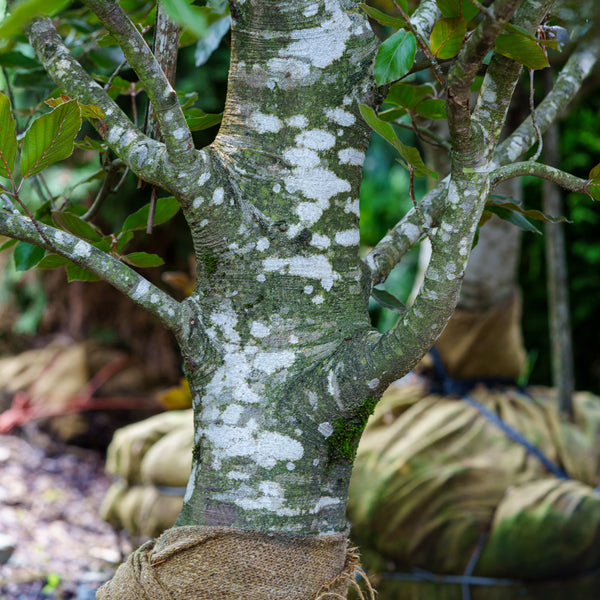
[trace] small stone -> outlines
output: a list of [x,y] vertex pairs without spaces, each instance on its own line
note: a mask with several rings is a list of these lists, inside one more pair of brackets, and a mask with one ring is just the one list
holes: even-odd
[[10,558],[14,551],[16,547],[16,542],[13,538],[9,536],[4,534],[0,534],[0,565],[6,564]]

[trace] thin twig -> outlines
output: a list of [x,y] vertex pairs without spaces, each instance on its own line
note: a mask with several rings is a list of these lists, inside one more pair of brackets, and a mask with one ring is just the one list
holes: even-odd
[[426,42],[421,35],[412,24],[408,15],[396,1],[397,0],[392,0],[394,5],[406,22],[409,29],[414,36],[419,46],[431,64],[434,76],[440,84],[444,90],[448,87],[445,82],[441,68],[435,57],[431,52]]
[[108,166],[106,175],[102,185],[89,209],[81,218],[84,220],[88,221],[95,217],[106,199],[111,193],[114,193],[113,183],[117,176],[119,171],[124,165],[123,161],[117,160],[111,162],[107,159],[107,163],[102,167],[104,168]]
[[111,75],[105,85],[104,88],[105,91],[108,91],[114,80],[118,75],[122,69],[127,63],[127,59],[124,59],[118,66],[115,70]]
[[414,188],[414,180],[415,176],[414,171],[414,167],[410,164],[408,165],[409,175],[409,195],[414,208],[419,218],[423,224],[423,228],[425,233],[431,244],[432,249],[435,248],[430,230],[426,225],[423,217],[420,211],[418,204],[416,200]]
[[529,70],[530,78],[530,86],[529,103],[531,116],[533,125],[539,142],[538,147],[535,153],[530,160],[537,161],[541,154],[543,147],[543,137],[540,129],[537,122],[536,114],[535,110],[534,91],[534,70],[530,68]]

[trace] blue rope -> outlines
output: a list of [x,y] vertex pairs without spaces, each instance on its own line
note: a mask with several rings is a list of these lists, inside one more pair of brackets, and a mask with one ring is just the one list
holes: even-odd
[[[501,419],[497,414],[490,410],[470,395],[469,391],[477,385],[484,385],[489,388],[514,385],[514,381],[502,378],[475,380],[454,380],[446,372],[437,349],[432,348],[430,352],[433,359],[436,378],[431,389],[432,393],[440,393],[446,395],[459,395],[470,405],[477,409],[479,413],[491,423],[503,431],[509,438],[523,446],[530,454],[534,456],[558,479],[570,479],[569,475],[552,461],[536,446],[528,440],[525,436]],[[523,388],[519,388],[520,392],[531,397]]]

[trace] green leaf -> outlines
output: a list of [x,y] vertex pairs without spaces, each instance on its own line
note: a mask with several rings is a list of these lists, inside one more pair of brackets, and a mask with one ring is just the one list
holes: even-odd
[[7,178],[11,177],[13,171],[17,148],[16,123],[12,116],[10,104],[8,97],[0,93],[0,176]]
[[78,237],[91,242],[99,242],[103,236],[93,225],[70,212],[64,212],[56,211],[52,213],[52,219],[57,226],[69,232]]
[[191,131],[197,131],[206,129],[221,123],[223,114],[222,113],[216,114],[208,114],[197,108],[187,109],[184,114],[188,125]]
[[91,150],[97,152],[104,152],[108,150],[108,145],[106,142],[99,140],[95,140],[87,136],[83,140],[79,141],[75,141],[75,146],[80,149],[87,150]]
[[70,260],[62,256],[54,254],[47,254],[37,265],[37,269],[54,269],[59,268],[65,266],[70,263]]
[[206,34],[209,24],[206,11],[199,10],[200,7],[192,7],[189,2],[185,0],[163,0],[162,5],[169,16],[177,23],[190,30],[198,36],[202,37]]
[[496,40],[495,51],[504,56],[520,63],[531,69],[542,69],[549,66],[548,60],[544,51],[533,37],[520,31],[513,27],[510,31],[502,33]]
[[143,252],[135,252],[121,257],[124,261],[134,266],[139,267],[155,267],[160,266],[164,264],[164,260],[159,256],[155,254],[151,254]]
[[383,85],[401,78],[409,72],[413,64],[416,51],[416,40],[413,33],[401,30],[391,36],[382,43],[378,50],[375,62],[374,71],[375,77],[378,85]]
[[504,220],[513,224],[526,231],[541,234],[541,230],[534,225],[528,218],[518,212],[505,207],[493,204],[487,204],[483,213],[492,213]]
[[404,144],[399,139],[390,123],[384,121],[379,118],[371,107],[362,104],[358,106],[361,114],[368,124],[387,141],[395,147],[405,162],[398,161],[406,167],[406,163],[414,169],[415,175],[420,176],[429,175],[437,179],[437,174],[426,166],[420,155],[419,151],[415,148]]
[[588,179],[600,179],[600,163],[597,163],[590,171],[588,177]]
[[394,108],[379,112],[378,115],[379,119],[387,122],[391,122],[395,121],[403,116],[407,114],[407,110],[404,108],[397,107],[399,108]]
[[0,66],[14,70],[20,70],[29,71],[33,69],[40,69],[41,65],[37,60],[17,51],[11,51],[4,53],[0,53]]
[[374,287],[371,292],[371,297],[379,304],[383,307],[398,313],[402,314],[407,311],[407,307],[399,300],[394,296],[385,290]]
[[600,201],[600,182],[594,182],[597,180],[592,180],[585,186],[584,191],[586,191],[590,197],[597,201]]
[[479,11],[480,10],[471,3],[470,0],[436,0],[437,5],[444,17],[457,17],[462,16],[467,23],[474,18]]
[[37,246],[24,242],[18,242],[15,247],[14,252],[14,257],[15,267],[17,271],[25,271],[35,266],[41,261],[45,254],[45,250]]
[[0,245],[0,252],[4,250],[6,250],[10,248],[18,243],[18,240],[13,239],[9,239]]
[[430,44],[431,50],[439,59],[447,59],[452,58],[458,54],[461,48],[467,30],[465,20],[460,16],[456,17],[446,17],[442,18],[436,22],[431,32],[430,39]]
[[436,0],[436,3],[441,12],[444,17],[457,17],[461,15],[460,6],[460,0]]
[[431,86],[425,85],[414,85],[406,83],[398,82],[391,86],[385,101],[386,102],[399,105],[409,109],[414,109],[417,104],[433,94],[434,90]]
[[446,102],[442,99],[429,99],[422,102],[416,107],[416,111],[419,116],[430,119],[446,119]]
[[[105,115],[98,106],[89,104],[83,104],[77,101],[81,117],[92,119],[102,119]],[[54,108],[71,100],[68,96],[62,94],[58,97],[54,98],[50,98],[45,101],[45,104]]]
[[[173,197],[157,198],[154,219],[154,225],[158,225],[171,219],[179,211],[179,202]],[[150,204],[147,204],[134,213],[128,216],[123,226],[122,231],[129,231],[146,229],[150,208]]]
[[1,22],[0,29],[0,39],[9,39],[22,32],[24,27],[33,17],[46,16],[50,16],[69,5],[72,0],[22,0],[12,6],[8,17]]
[[133,239],[134,235],[134,231],[125,231],[118,236],[118,241],[116,246],[116,250],[120,253],[129,242]]
[[66,265],[67,279],[69,282],[74,281],[99,281],[100,277],[81,267],[73,263],[71,263]]
[[21,156],[21,173],[24,178],[29,177],[41,171],[52,164],[70,156],[73,150],[74,139],[81,126],[81,120],[79,108],[76,100],[72,100],[57,107],[51,112],[36,119],[25,133]]
[[[499,206],[518,213],[530,219],[548,223],[570,222],[565,217],[551,217],[538,210],[532,209],[524,209],[516,203],[509,201],[513,199],[509,197],[492,194],[486,203],[486,208],[489,206]],[[494,200],[499,198],[499,201]]]
[[[375,8],[371,7],[364,3],[359,3],[359,7],[371,18],[382,25],[400,29],[406,27],[406,22],[403,18],[391,16]],[[405,7],[405,12],[408,12]]]

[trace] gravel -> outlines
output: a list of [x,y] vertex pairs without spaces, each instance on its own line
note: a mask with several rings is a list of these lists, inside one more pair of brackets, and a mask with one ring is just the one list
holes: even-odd
[[94,600],[96,588],[113,575],[115,568],[132,549],[129,540],[114,530],[99,518],[99,508],[111,481],[104,473],[104,460],[98,452],[56,444],[35,429],[29,428],[25,435],[0,436],[0,600],[72,599],[77,600]]

